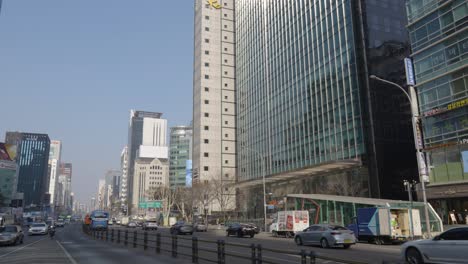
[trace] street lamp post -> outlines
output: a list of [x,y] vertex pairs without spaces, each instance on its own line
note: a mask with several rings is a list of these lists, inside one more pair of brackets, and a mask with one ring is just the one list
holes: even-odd
[[369,78],[375,80],[391,85],[400,89],[406,96],[410,103],[411,108],[412,120],[412,126],[413,132],[416,151],[418,167],[419,177],[421,185],[421,190],[423,195],[423,199],[425,214],[425,220],[427,229],[427,233],[428,237],[431,237],[430,222],[429,218],[428,205],[426,193],[425,183],[426,179],[423,178],[423,170],[422,166],[423,162],[425,162],[422,158],[422,153],[418,141],[417,125],[417,121],[419,117],[418,112],[416,95],[414,91],[412,91],[413,87],[410,85],[410,91],[413,97],[402,87],[395,83],[378,77],[372,74]]
[[261,167],[262,172],[263,192],[263,199],[264,219],[264,230],[266,233],[267,229],[267,212],[266,193],[265,175],[266,173],[266,163],[265,156],[263,155],[259,152],[250,148],[244,146],[242,147],[248,150],[249,150],[259,156],[262,162],[262,169]]

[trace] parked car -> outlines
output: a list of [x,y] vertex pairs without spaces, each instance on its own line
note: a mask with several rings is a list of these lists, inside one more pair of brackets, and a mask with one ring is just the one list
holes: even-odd
[[141,221],[135,221],[137,227],[143,227],[143,222]]
[[55,226],[58,227],[64,227],[65,224],[63,220],[57,220],[59,221],[55,222]]
[[46,223],[33,223],[30,227],[28,231],[28,235],[47,235],[49,229]]
[[247,225],[249,225],[254,229],[255,233],[256,234],[260,233],[260,228],[256,225],[252,223],[248,223]]
[[249,236],[252,238],[254,237],[256,233],[255,229],[251,226],[252,225],[235,223],[235,224],[228,225],[230,226],[226,229],[226,236],[235,235],[236,235],[239,237]]
[[334,247],[338,246],[342,246],[347,249],[356,243],[356,239],[354,235],[354,232],[344,227],[337,225],[332,225],[323,224],[319,225],[314,225],[310,226],[301,232],[297,232],[294,238],[296,245],[319,245],[324,248]]
[[121,220],[117,220],[116,223],[117,225],[121,225]]
[[186,223],[183,221],[179,221],[175,223],[177,224],[172,225],[170,229],[170,233],[176,235],[184,234],[188,234],[192,235],[194,231],[194,228],[192,224]]
[[8,225],[0,227],[0,245],[17,245],[18,243],[23,244],[24,236],[23,232],[21,227],[16,225]]
[[193,224],[194,230],[196,232],[206,232],[207,230],[207,225],[205,223],[201,222],[197,222]]
[[407,242],[401,246],[401,254],[404,260],[408,263],[414,264],[427,263],[467,263],[468,255],[468,227],[462,227],[450,229],[437,236],[432,239],[426,239]]
[[158,229],[158,225],[157,221],[153,220],[148,220],[143,223],[142,229],[145,230],[156,230]]
[[136,222],[131,221],[131,222],[128,223],[127,227],[132,228],[136,228],[137,226]]

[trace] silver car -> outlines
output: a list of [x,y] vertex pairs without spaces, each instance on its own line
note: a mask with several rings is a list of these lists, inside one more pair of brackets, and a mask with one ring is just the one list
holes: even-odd
[[320,224],[322,225],[314,225],[310,226],[302,232],[298,232],[295,236],[294,240],[297,245],[319,245],[325,248],[340,246],[342,246],[345,248],[349,248],[356,243],[356,239],[352,231],[342,226],[336,225]]
[[45,223],[33,223],[29,229],[28,231],[28,235],[37,235],[35,234],[42,235],[47,235],[48,233],[48,228],[49,228],[47,224]]
[[453,263],[467,263],[468,257],[468,227],[462,227],[450,229],[432,239],[417,240],[408,242],[402,245],[401,252],[403,259],[408,263],[414,264],[427,263],[442,263],[446,264]]
[[0,245],[14,245],[19,244],[17,243],[23,244],[24,236],[22,229],[20,226],[12,225],[7,225],[5,226],[0,226]]

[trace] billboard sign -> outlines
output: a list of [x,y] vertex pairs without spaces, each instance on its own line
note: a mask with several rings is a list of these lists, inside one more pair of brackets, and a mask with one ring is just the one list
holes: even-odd
[[0,144],[0,160],[13,161],[17,160],[16,159],[17,150],[16,145],[1,143]]
[[410,58],[406,58],[404,59],[405,69],[406,75],[407,85],[414,86],[415,84],[415,78],[414,73],[412,60]]

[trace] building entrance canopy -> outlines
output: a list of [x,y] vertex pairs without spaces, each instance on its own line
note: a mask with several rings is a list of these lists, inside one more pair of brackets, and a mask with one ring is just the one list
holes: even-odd
[[[281,173],[270,175],[265,175],[265,183],[267,184],[296,179],[300,179],[300,177],[324,175],[345,170],[363,165],[359,159],[349,159],[347,160],[333,161],[314,166],[307,167],[299,169]],[[256,186],[263,184],[263,178],[259,178],[253,180],[245,181],[234,183],[235,188],[242,188]]]

